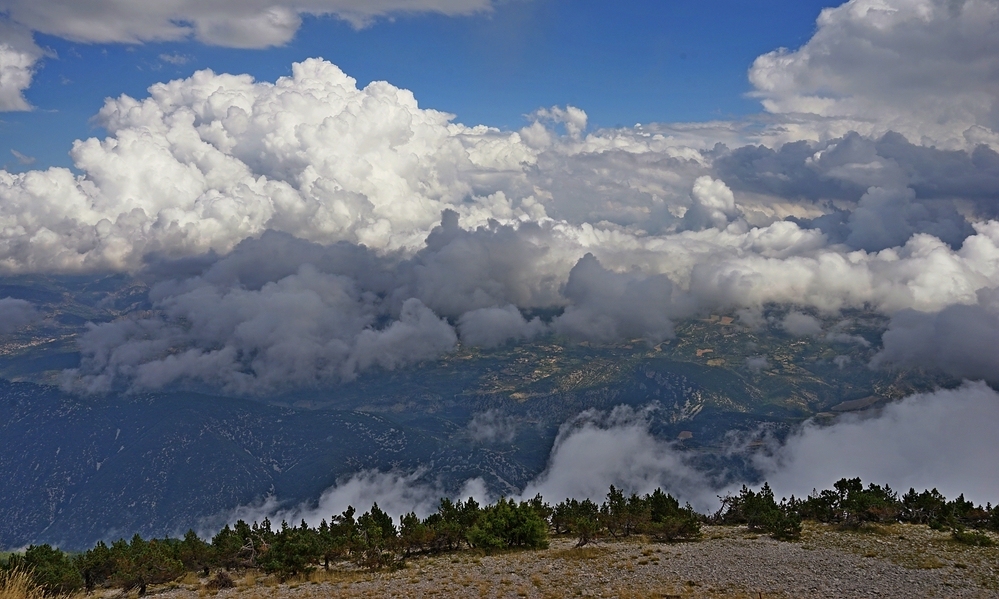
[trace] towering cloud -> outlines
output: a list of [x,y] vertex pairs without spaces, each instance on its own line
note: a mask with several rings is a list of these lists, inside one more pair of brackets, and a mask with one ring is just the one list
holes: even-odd
[[502,214],[504,219],[544,218],[544,209],[529,195],[508,200],[496,184],[483,189],[480,182],[533,161],[533,154],[514,134],[450,124],[448,114],[420,109],[410,93],[380,82],[358,90],[354,81],[328,62],[310,60],[295,66],[293,76],[271,84],[202,70],[189,79],[153,86],[150,97],[141,101],[126,97],[108,101],[98,117],[112,137],[78,142],[71,153],[82,177],[60,168],[21,174],[0,173],[1,216],[7,225],[0,240],[6,270],[53,270],[136,269],[147,252],[178,256],[213,250],[227,252],[242,239],[272,228],[315,240],[347,239],[386,249],[418,247],[445,207],[454,206],[477,223]]
[[748,75],[766,111],[786,117],[792,130],[803,136],[834,137],[852,130],[877,136],[891,129],[921,144],[955,148],[971,147],[982,142],[997,143],[999,126],[995,104],[999,93],[999,41],[993,33],[999,25],[999,3],[993,0],[851,0],[840,6],[822,10],[815,35],[804,46],[794,51],[779,49],[757,58]]

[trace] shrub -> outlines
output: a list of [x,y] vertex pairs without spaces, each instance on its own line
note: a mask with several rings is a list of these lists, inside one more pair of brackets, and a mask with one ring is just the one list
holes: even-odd
[[655,540],[661,542],[672,542],[680,540],[690,540],[700,537],[700,523],[696,518],[680,517],[669,517],[657,522],[650,523],[648,526],[648,534]]
[[995,541],[990,537],[984,533],[979,531],[967,531],[960,527],[952,529],[952,539],[957,542],[968,545],[984,547],[990,547],[995,545]]
[[483,509],[478,520],[468,533],[468,540],[471,545],[485,550],[516,547],[536,549],[548,547],[547,525],[533,508],[525,501],[518,505],[514,500],[501,498],[497,503]]
[[778,505],[768,484],[765,483],[759,492],[755,492],[743,485],[738,496],[729,496],[722,498],[722,507],[715,518],[726,524],[746,524],[749,529],[762,531],[779,540],[792,540],[800,537],[801,529],[801,517],[794,509],[794,505],[783,502]]

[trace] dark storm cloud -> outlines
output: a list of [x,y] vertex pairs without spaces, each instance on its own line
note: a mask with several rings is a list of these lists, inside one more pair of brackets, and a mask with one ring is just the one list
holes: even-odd
[[[149,295],[156,312],[93,326],[78,340],[83,357],[80,369],[67,373],[66,386],[89,393],[123,388],[146,389],[187,382],[211,386],[233,393],[262,393],[282,388],[321,385],[350,379],[369,368],[395,369],[439,356],[456,348],[457,330],[444,317],[453,318],[465,344],[488,346],[545,333],[549,329],[537,318],[527,321],[519,310],[576,300],[580,283],[572,283],[568,299],[559,295],[559,282],[547,264],[552,231],[529,223],[516,228],[495,223],[469,231],[458,227],[457,213],[445,210],[440,225],[431,231],[424,248],[408,259],[395,254],[379,254],[363,246],[342,242],[326,246],[272,231],[240,243],[231,253],[170,261],[155,257],[143,275],[152,283]],[[578,300],[589,307],[593,299],[583,292]],[[555,261],[558,268],[568,269],[570,263]]]
[[676,310],[673,301],[673,283],[664,275],[647,275],[639,272],[619,273],[605,269],[592,254],[586,254],[571,270],[563,294],[573,303],[552,323],[556,331],[574,338],[591,341],[606,342],[621,339],[642,338],[655,344],[673,336],[673,323],[669,315]]
[[911,310],[903,310],[893,316],[887,330],[883,335],[883,349],[872,359],[872,367],[924,368],[941,371],[954,378],[983,379],[994,384],[999,382],[999,291],[992,289],[979,291],[979,303],[971,305],[951,305],[940,311],[928,313]]

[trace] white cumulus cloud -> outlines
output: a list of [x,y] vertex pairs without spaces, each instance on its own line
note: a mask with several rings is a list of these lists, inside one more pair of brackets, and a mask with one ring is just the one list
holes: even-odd
[[999,25],[999,3],[993,0],[851,0],[839,6],[822,10],[814,36],[798,50],[779,49],[756,58],[748,75],[766,111],[788,117],[785,127],[796,128],[800,136],[839,136],[851,130],[878,135],[890,130],[900,132],[914,142],[947,147],[964,147],[991,139],[994,143],[999,126],[995,102],[999,94],[999,38],[994,34]]

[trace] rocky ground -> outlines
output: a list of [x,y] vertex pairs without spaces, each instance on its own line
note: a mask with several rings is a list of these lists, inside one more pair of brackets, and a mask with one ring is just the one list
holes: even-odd
[[[892,525],[852,533],[810,523],[798,542],[778,542],[736,527],[706,527],[701,541],[675,544],[659,544],[640,539],[598,543],[576,550],[571,539],[554,539],[547,550],[483,555],[467,552],[409,560],[404,569],[373,573],[353,571],[315,572],[308,579],[280,584],[272,578],[249,574],[237,579],[237,588],[220,591],[217,598],[238,597],[260,599],[472,597],[507,598],[613,597],[622,599],[727,597],[734,598],[790,597],[852,598],[857,597],[999,597],[999,547],[973,547],[953,542],[949,535],[922,526]],[[204,599],[212,594],[194,577],[154,591],[165,599]]]

